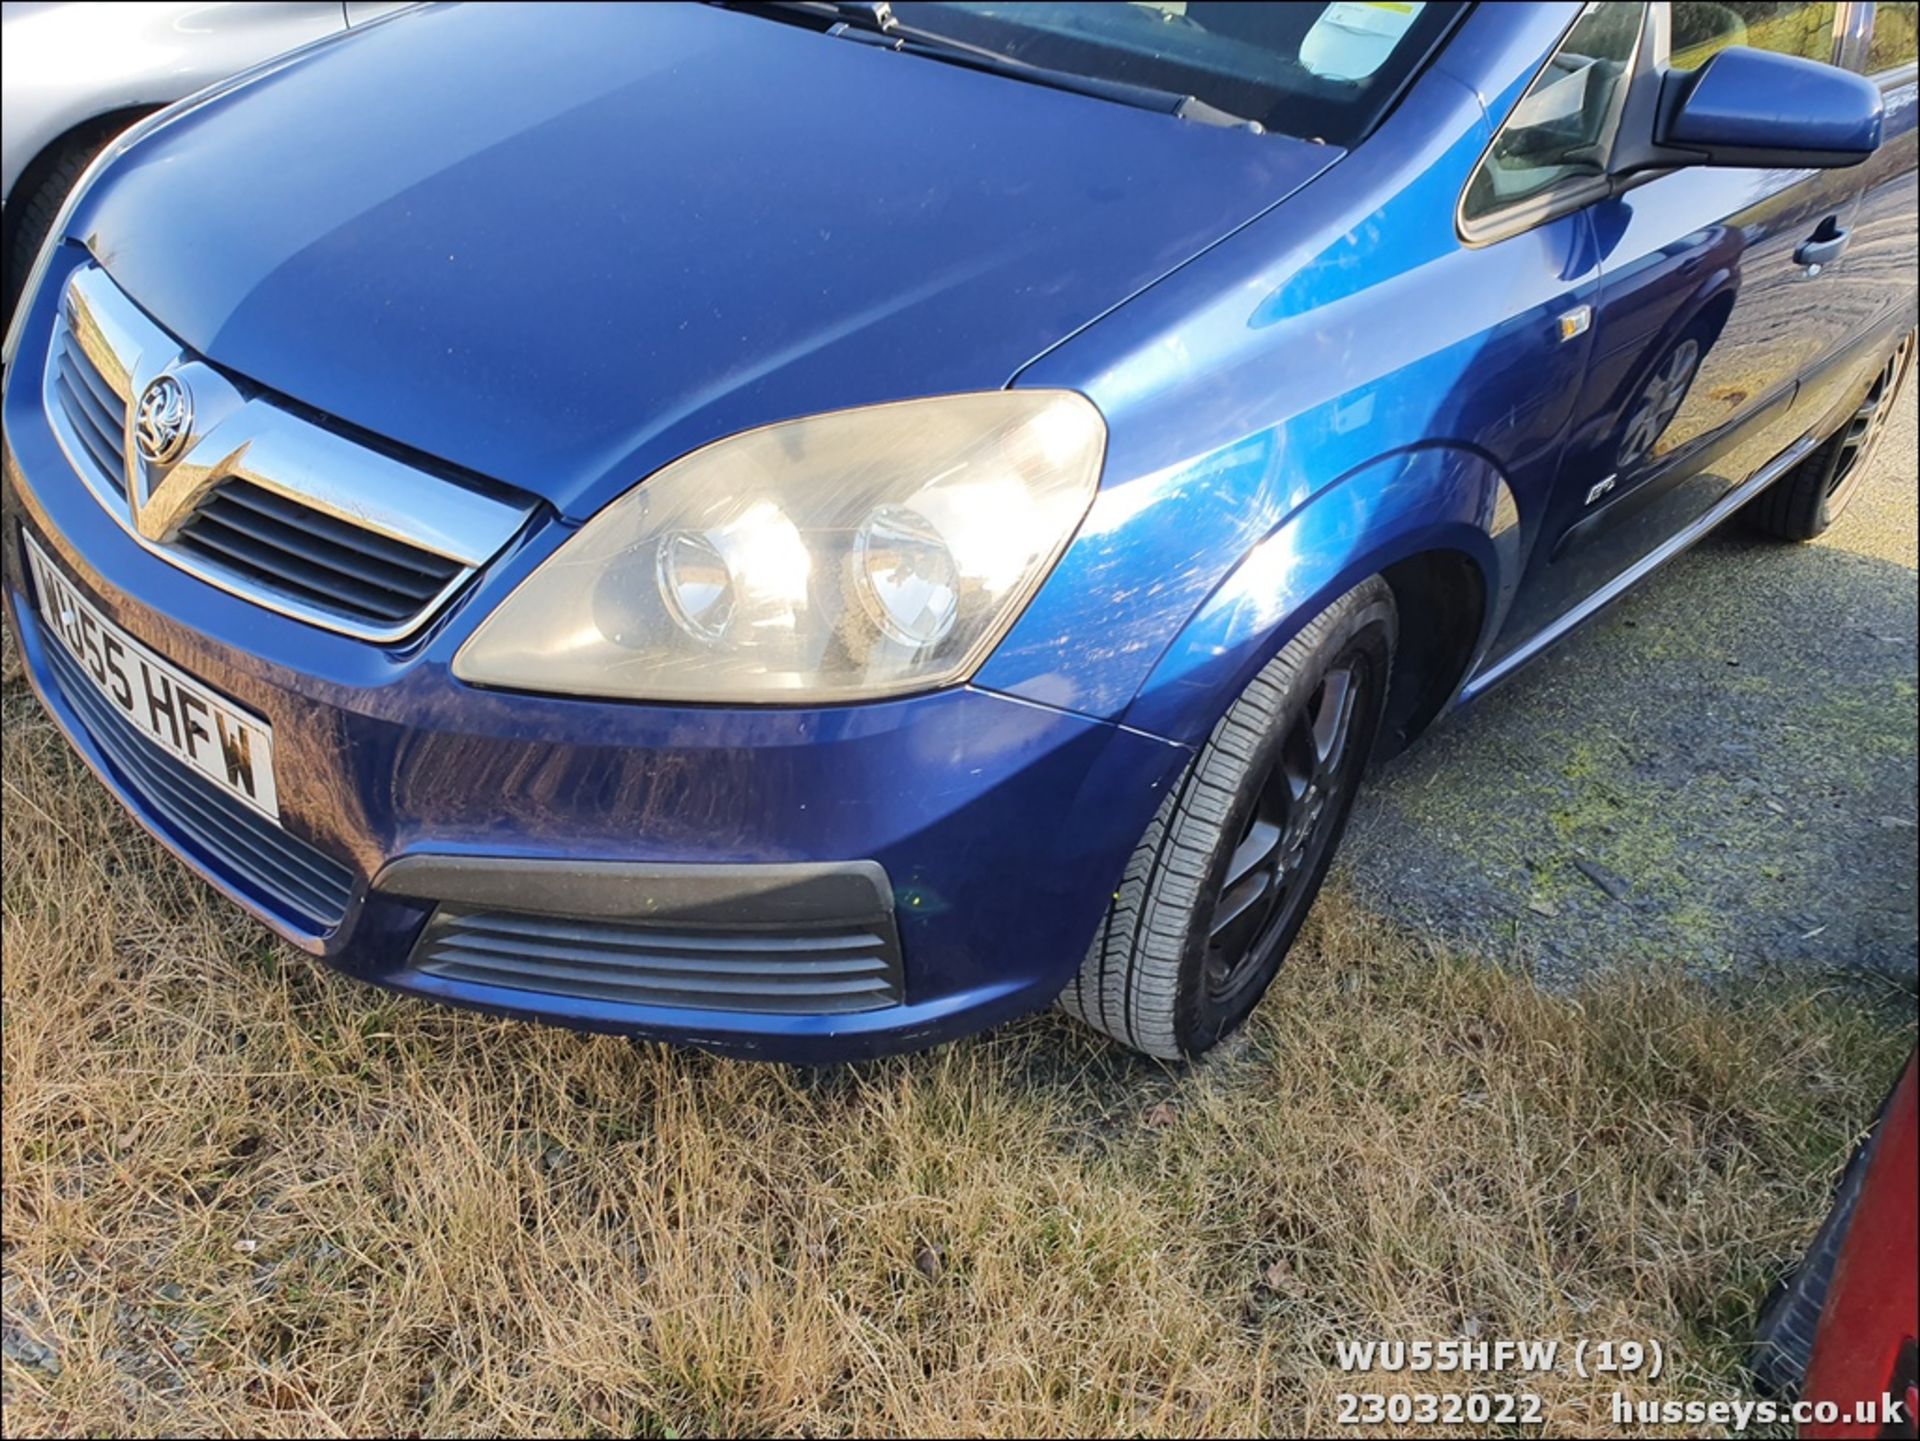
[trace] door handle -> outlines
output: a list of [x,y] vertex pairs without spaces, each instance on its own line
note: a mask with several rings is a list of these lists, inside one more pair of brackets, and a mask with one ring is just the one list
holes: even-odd
[[1814,235],[1801,244],[1794,253],[1794,261],[1812,273],[1837,260],[1850,242],[1850,231],[1840,228],[1830,220],[1821,225]]

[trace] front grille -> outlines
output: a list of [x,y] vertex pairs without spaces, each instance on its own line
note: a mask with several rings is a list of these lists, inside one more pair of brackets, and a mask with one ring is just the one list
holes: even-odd
[[899,949],[891,923],[772,930],[577,918],[444,906],[436,912],[413,954],[414,969],[444,978],[581,999],[700,1010],[786,1014],[845,1014],[898,1005],[902,998]]
[[[303,622],[377,644],[403,640],[428,622],[468,578],[496,557],[533,514],[535,502],[478,477],[457,477],[333,424],[213,365],[161,328],[95,264],[81,264],[69,277],[41,381],[46,416],[73,468],[104,508],[148,550],[209,584]],[[158,464],[127,448],[129,408],[161,376],[179,388],[188,429],[178,454]]]
[[99,691],[62,646],[49,635],[43,645],[55,685],[126,786],[138,794],[169,831],[175,844],[276,912],[318,934],[332,929],[344,919],[355,881],[349,869],[262,818],[157,747],[129,723]]
[[421,613],[463,574],[462,563],[375,533],[246,481],[233,478],[217,487],[176,535],[174,544],[191,554],[210,559],[258,584],[303,604],[326,608],[359,622],[393,626]]
[[125,496],[125,403],[81,348],[70,324],[60,327],[54,359],[54,384],[59,403],[73,434],[98,477],[115,495]]

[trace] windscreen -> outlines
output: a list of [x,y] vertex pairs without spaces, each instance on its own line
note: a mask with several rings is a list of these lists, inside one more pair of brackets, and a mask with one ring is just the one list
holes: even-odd
[[1337,3],[1255,3],[1251,0],[1154,0],[1150,3],[1033,3],[941,3],[908,1],[891,6],[901,22],[990,49],[1027,64],[1188,95],[1282,133],[1347,145],[1366,135],[1439,42],[1464,5],[1413,0],[1341,0]]

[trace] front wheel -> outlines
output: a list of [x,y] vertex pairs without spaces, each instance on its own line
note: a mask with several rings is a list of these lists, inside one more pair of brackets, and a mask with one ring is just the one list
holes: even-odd
[[1241,693],[1172,788],[1138,846],[1081,970],[1060,1000],[1067,1012],[1138,1051],[1172,1061],[1199,1057],[1242,1023],[1268,988],[1320,887],[1346,822],[1382,717],[1397,630],[1394,596],[1384,581],[1374,576],[1343,596],[1301,631]]

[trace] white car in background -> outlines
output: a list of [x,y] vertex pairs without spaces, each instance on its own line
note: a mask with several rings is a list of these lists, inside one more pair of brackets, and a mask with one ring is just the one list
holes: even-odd
[[401,4],[333,0],[323,3],[148,3],[0,3],[0,242],[4,249],[4,305],[7,319],[60,203],[92,157],[118,132],[145,114],[278,53],[401,8]]

